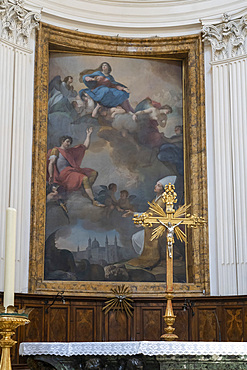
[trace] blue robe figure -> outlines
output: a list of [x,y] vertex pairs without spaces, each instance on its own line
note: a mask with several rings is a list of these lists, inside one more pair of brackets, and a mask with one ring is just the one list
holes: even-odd
[[[81,99],[85,93],[89,95],[94,101],[108,108],[116,107],[116,106],[120,105],[129,98],[129,93],[122,88],[127,88],[123,84],[116,82],[112,75],[105,75],[100,71],[96,71],[91,74],[87,74],[83,76],[83,83],[89,88],[80,90],[79,93]],[[94,79],[87,82],[86,77]]]
[[184,174],[184,170],[183,149],[183,136],[184,135],[180,134],[179,135],[175,135],[170,138],[171,143],[166,143],[160,146],[159,151],[157,158],[162,162],[167,162],[174,163],[176,166],[177,171],[179,175],[183,176]]

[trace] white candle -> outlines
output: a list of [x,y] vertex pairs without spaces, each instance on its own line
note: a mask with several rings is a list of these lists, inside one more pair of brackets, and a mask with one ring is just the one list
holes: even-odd
[[16,209],[12,208],[7,208],[6,215],[6,229],[5,252],[5,263],[4,286],[4,307],[6,312],[8,306],[14,306],[14,298],[15,276],[15,257],[16,235]]

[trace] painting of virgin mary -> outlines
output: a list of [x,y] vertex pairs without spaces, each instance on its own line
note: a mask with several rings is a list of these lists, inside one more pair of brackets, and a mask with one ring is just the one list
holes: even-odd
[[[138,230],[132,220],[132,214],[146,211],[148,206],[147,202],[160,197],[166,181],[171,181],[175,184],[178,197],[178,207],[184,201],[183,128],[183,102],[182,63],[178,60],[173,61],[77,55],[53,53],[50,58],[50,77],[48,111],[47,159],[48,163],[46,225],[45,280],[112,281],[165,281],[165,244],[163,239],[150,243],[147,231]],[[186,282],[185,247],[177,240],[174,249],[174,280],[181,282]],[[77,187],[68,188],[63,180],[65,172],[81,174]],[[70,160],[70,156],[61,156],[63,152],[73,151],[75,156],[77,146],[83,149],[83,156]],[[61,137],[68,137],[68,148],[60,148],[66,144],[58,143]],[[64,90],[63,81],[68,76],[68,87]],[[54,177],[50,163],[54,165]]]

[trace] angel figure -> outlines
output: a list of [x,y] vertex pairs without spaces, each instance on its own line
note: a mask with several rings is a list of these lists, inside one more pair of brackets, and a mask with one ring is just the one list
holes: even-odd
[[139,130],[137,133],[137,137],[138,143],[150,148],[151,149],[157,148],[159,149],[161,145],[167,142],[166,138],[164,135],[164,133],[159,131],[159,127],[165,128],[167,123],[167,115],[172,113],[172,108],[168,105],[161,106],[161,104],[157,102],[153,101],[149,98],[147,98],[142,101],[136,106],[134,115],[132,116],[133,120],[138,122],[139,126]]
[[70,112],[72,106],[70,104],[72,100],[74,100],[77,95],[77,91],[75,91],[73,85],[72,86],[73,81],[73,77],[71,76],[66,76],[62,82],[61,77],[61,76],[58,75],[53,78],[49,83],[49,93],[48,108],[48,112],[51,113],[57,111],[63,111],[67,108]]

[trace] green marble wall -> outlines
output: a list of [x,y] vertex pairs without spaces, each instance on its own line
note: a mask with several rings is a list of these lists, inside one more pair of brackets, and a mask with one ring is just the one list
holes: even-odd
[[[30,370],[52,369],[61,370],[77,370],[81,369],[108,370],[247,370],[247,354],[243,356],[214,355],[196,356],[198,355],[154,356],[144,356],[140,355],[134,356],[99,356],[95,357],[91,356],[74,356],[70,357],[50,356],[39,356],[29,357],[27,362]],[[88,364],[93,359],[94,363]]]
[[180,356],[155,356],[160,365],[160,370],[222,370],[247,370],[247,354],[244,356],[238,356],[216,355],[212,355],[198,356],[194,355]]

